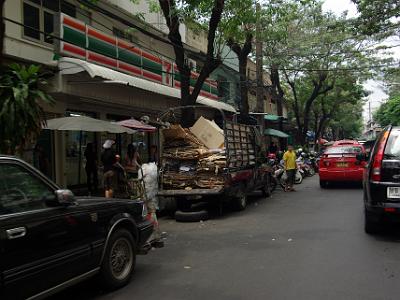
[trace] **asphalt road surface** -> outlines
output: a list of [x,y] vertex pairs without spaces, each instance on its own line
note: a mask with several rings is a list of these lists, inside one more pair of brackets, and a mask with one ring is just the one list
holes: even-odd
[[270,198],[253,198],[245,212],[226,212],[223,216],[201,223],[179,223],[167,218],[161,220],[162,231],[167,232],[165,248],[152,251],[146,256],[139,256],[134,277],[128,286],[112,293],[106,292],[93,280],[69,289],[53,297],[55,299],[93,299],[110,300],[139,299],[191,299],[297,299],[400,299],[400,236],[398,228],[380,236],[368,236],[363,232],[362,191],[358,186],[338,186],[322,191],[318,185],[318,176],[304,180],[295,192],[285,193],[278,191]]

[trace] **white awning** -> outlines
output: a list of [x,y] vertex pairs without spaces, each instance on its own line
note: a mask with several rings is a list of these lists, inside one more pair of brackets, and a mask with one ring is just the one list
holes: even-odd
[[[181,99],[180,90],[137,77],[122,73],[106,67],[90,63],[86,61],[74,58],[63,57],[59,61],[58,65],[61,74],[67,75],[80,73],[81,72],[86,72],[93,78],[98,77],[108,80],[104,83],[112,83],[130,86],[155,93]],[[226,103],[199,96],[196,102],[200,104],[212,107],[231,112],[236,112],[234,107]]]

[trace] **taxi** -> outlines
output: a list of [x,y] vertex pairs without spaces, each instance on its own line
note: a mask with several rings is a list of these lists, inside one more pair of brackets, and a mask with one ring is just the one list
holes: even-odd
[[319,175],[321,188],[326,188],[329,184],[329,182],[362,182],[363,178],[363,174],[366,163],[365,161],[359,160],[360,154],[365,154],[365,149],[358,141],[350,140],[341,140],[335,142],[332,146],[328,147],[320,157],[319,166]]

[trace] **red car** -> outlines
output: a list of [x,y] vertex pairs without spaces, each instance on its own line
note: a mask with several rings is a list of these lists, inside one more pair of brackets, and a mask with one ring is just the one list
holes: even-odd
[[333,181],[340,182],[350,181],[353,182],[362,182],[363,178],[363,173],[366,162],[358,159],[356,155],[365,153],[364,147],[356,141],[348,140],[342,140],[336,142],[331,146],[326,149],[320,158],[319,165],[319,170],[320,184],[321,188],[326,188],[329,183]]

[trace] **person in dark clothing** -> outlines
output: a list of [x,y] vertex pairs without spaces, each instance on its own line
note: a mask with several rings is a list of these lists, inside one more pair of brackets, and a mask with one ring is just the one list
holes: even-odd
[[105,197],[108,198],[112,198],[129,199],[130,196],[127,175],[124,168],[120,163],[120,156],[116,154],[114,163],[110,171],[109,169],[104,175]]
[[278,150],[278,148],[274,142],[271,142],[271,143],[268,149],[268,151],[271,155],[271,153],[276,154]]
[[149,162],[159,163],[158,162],[158,154],[157,150],[158,150],[156,145],[152,145],[150,148],[150,153]]
[[113,166],[116,161],[116,153],[114,149],[112,147],[115,142],[112,140],[106,140],[104,144],[103,143],[103,148],[104,150],[101,156],[101,161],[103,165],[103,180],[105,192],[105,197],[108,198],[112,198],[112,189],[110,180],[112,179],[113,175]]
[[87,187],[90,194],[97,191],[98,185],[97,164],[97,157],[94,145],[91,142],[87,144],[84,154],[86,161],[85,169],[87,177]]
[[103,165],[104,168],[103,171],[105,173],[110,170],[111,170],[113,165],[115,162],[115,157],[116,153],[114,149],[111,147],[113,146],[115,142],[112,140],[106,140],[104,144],[103,143],[103,148],[104,150],[101,156],[101,161]]

